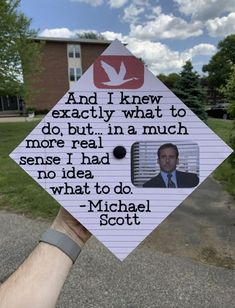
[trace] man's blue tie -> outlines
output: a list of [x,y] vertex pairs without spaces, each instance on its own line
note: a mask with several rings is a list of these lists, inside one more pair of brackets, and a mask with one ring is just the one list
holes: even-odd
[[172,178],[172,174],[170,172],[167,176],[168,178],[168,182],[167,187],[170,188],[176,188],[176,186],[174,182],[173,182],[171,178]]

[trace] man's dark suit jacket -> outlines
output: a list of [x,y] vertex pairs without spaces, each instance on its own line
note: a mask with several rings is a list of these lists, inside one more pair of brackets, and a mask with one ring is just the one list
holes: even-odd
[[[199,182],[199,179],[197,175],[193,173],[190,173],[178,171],[176,169],[177,188],[189,188],[197,186]],[[151,179],[145,183],[144,183],[143,187],[151,187],[166,188],[165,182],[164,181],[160,173],[159,174]]]

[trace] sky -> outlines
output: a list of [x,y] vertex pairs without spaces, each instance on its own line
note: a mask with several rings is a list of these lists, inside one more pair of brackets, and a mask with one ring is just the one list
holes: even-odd
[[184,64],[187,60],[191,60],[196,71],[202,75],[201,66],[208,63],[211,58],[217,51],[217,44],[228,35],[235,34],[235,0],[111,0],[41,0],[37,1],[27,0],[21,0],[20,11],[24,13],[27,17],[32,19],[31,28],[38,30],[39,36],[56,37],[75,37],[80,33],[91,31],[102,34],[107,40],[119,39],[122,43],[127,43],[127,47],[135,56],[143,59],[150,71],[156,75],[162,73],[167,74],[181,71]]

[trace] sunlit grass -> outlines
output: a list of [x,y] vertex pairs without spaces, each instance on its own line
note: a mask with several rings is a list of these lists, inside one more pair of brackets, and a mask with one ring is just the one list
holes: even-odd
[[10,158],[9,155],[17,146],[39,122],[24,122],[22,123],[0,123],[0,208],[10,210],[28,215],[34,217],[38,217],[49,218],[54,216],[58,209],[58,203],[43,189]]

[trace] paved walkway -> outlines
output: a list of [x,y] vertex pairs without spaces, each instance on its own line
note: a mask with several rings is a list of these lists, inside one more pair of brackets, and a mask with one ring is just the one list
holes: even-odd
[[20,116],[18,117],[0,117],[0,123],[18,122],[24,122],[37,121],[41,119],[42,117],[43,116],[35,117],[28,117]]
[[[235,241],[234,229],[235,217],[235,204],[229,195],[222,190],[220,185],[209,178],[182,204],[130,255],[121,263],[101,244],[94,237],[89,241],[73,268],[60,296],[57,308],[122,308],[190,307],[233,308],[235,300],[235,273],[234,269],[235,251],[234,245]],[[4,281],[9,274],[14,271],[35,246],[40,235],[49,225],[44,221],[27,219],[23,216],[1,211],[0,216],[0,282]]]

